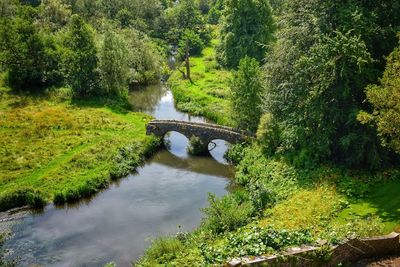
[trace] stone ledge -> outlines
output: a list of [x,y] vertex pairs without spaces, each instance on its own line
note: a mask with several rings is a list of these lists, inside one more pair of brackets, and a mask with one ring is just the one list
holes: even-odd
[[[400,240],[399,233],[394,232],[388,235],[362,239],[353,239],[331,248],[332,254],[330,260],[323,265],[326,266],[336,266],[341,263],[349,263],[354,262],[362,258],[381,257],[389,255],[400,254]],[[315,259],[314,252],[318,251],[320,247],[306,246],[290,248],[280,255],[268,256],[264,256],[233,259],[227,262],[226,266],[232,267],[245,266],[277,266],[281,267],[302,266],[321,266],[321,262],[319,262]]]

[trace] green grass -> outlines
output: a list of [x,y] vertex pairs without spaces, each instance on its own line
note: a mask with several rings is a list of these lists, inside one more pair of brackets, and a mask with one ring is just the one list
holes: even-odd
[[338,216],[338,222],[344,223],[350,220],[371,217],[378,217],[381,219],[383,226],[383,231],[386,233],[396,230],[400,230],[400,181],[395,180],[385,183],[376,185],[371,188],[371,191],[366,198],[353,202],[346,208],[341,211]]
[[229,81],[231,76],[230,72],[219,67],[216,60],[215,50],[216,40],[212,40],[212,45],[204,49],[201,56],[191,57],[191,70],[193,83],[183,79],[182,74],[178,71],[173,72],[168,82],[171,87],[175,100],[178,109],[196,115],[201,115],[219,124],[231,126],[234,126],[231,117],[231,108],[229,99],[230,95]]
[[[270,255],[279,253],[287,247],[305,244],[318,245],[317,240],[321,239],[326,240],[331,244],[337,244],[347,238],[378,236],[400,229],[400,199],[398,195],[400,191],[400,172],[395,169],[378,172],[374,174],[342,169],[329,166],[320,166],[311,170],[299,169],[281,158],[271,158],[264,155],[259,147],[255,144],[243,150],[236,174],[236,182],[242,186],[219,201],[211,201],[210,207],[206,209],[204,223],[182,241],[184,248],[172,258],[165,257],[161,254],[150,259],[145,255],[138,266],[149,266],[156,261],[161,266],[177,266],[183,262],[189,262],[195,266],[221,266],[229,257]],[[251,185],[264,185],[268,192],[270,201],[264,209],[257,213],[241,212],[241,207],[261,194],[254,194],[255,187]],[[224,219],[235,219],[239,213],[243,222],[232,227],[218,227]],[[255,208],[251,207],[245,207],[249,211]],[[214,231],[217,226],[220,231]]]
[[[39,198],[39,203],[72,201],[91,194],[107,186],[111,177],[124,175],[139,165],[145,155],[154,148],[156,144],[155,140],[145,135],[145,124],[152,118],[144,114],[128,112],[119,112],[104,106],[94,107],[93,102],[86,106],[84,102],[75,105],[69,101],[48,101],[49,97],[23,96],[13,94],[4,86],[1,90],[0,112],[0,209],[6,209],[25,204],[34,204],[29,199],[33,197]],[[135,151],[130,153],[125,153],[123,147]]]

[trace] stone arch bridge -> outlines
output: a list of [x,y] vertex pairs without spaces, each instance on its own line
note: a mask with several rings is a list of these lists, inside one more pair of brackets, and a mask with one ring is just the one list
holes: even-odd
[[147,135],[153,134],[154,135],[162,138],[169,132],[174,131],[182,134],[190,140],[193,136],[199,138],[203,146],[203,151],[208,151],[208,144],[214,140],[219,139],[224,140],[232,144],[236,144],[244,142],[248,137],[245,133],[229,127],[206,123],[199,123],[182,121],[172,120],[154,120],[147,124]]

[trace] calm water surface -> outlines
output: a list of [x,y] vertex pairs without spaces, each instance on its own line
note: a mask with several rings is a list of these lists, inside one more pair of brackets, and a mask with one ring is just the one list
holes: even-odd
[[[130,262],[140,257],[153,238],[157,236],[176,233],[179,228],[189,231],[200,224],[202,216],[200,209],[207,206],[207,193],[212,192],[220,196],[227,193],[233,173],[231,168],[224,163],[223,156],[228,144],[220,140],[216,140],[217,148],[211,151],[213,157],[191,157],[186,152],[188,141],[184,136],[173,132],[166,138],[169,144],[169,149],[160,151],[135,173],[128,176],[111,185],[109,189],[81,202],[63,207],[47,206],[43,212],[37,213],[33,212],[13,227],[14,235],[6,244],[7,249],[11,250],[10,258],[19,257],[21,266],[40,264],[44,266],[100,266],[111,261],[115,262],[120,266],[129,266]],[[131,93],[130,101],[136,110],[148,113],[159,119],[172,119],[203,122],[203,118],[190,116],[175,109],[172,94],[164,86],[151,86],[145,89]]]

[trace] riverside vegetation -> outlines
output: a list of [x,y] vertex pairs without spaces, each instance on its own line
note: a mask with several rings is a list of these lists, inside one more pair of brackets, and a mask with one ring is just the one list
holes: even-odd
[[[351,2],[328,1],[324,3],[316,1],[271,1],[272,12],[266,1],[227,1],[216,1],[213,9],[220,9],[222,16],[214,29],[216,38],[198,55],[191,58],[192,81],[184,79],[178,71],[174,72],[169,81],[179,109],[204,116],[219,123],[244,129],[257,135],[253,144],[234,146],[226,156],[236,167],[235,181],[239,186],[233,193],[221,198],[209,195],[210,206],[204,209],[204,218],[200,227],[193,232],[156,239],[136,266],[219,266],[232,257],[267,255],[278,253],[288,247],[305,244],[318,245],[320,240],[326,240],[330,244],[337,244],[348,238],[374,236],[400,230],[400,199],[397,194],[400,187],[397,143],[398,139],[399,99],[398,67],[399,61],[396,34],[398,24],[376,9],[385,6],[388,13],[396,12],[396,5],[370,5]],[[264,34],[262,43],[264,60],[256,52],[257,28],[261,25],[275,34]],[[327,260],[330,253],[322,248],[319,260]],[[370,31],[374,26],[387,33],[382,35]],[[375,10],[375,20],[365,16],[369,10]],[[274,19],[260,19],[258,11],[264,9],[264,16]],[[335,6],[337,14],[327,12],[330,6]],[[381,55],[387,56],[386,70]],[[336,21],[336,26],[326,24],[329,20]],[[390,48],[382,43],[391,42]],[[252,21],[249,25],[240,20]]]
[[[106,186],[110,178],[122,176],[138,165],[142,157],[154,149],[158,141],[145,135],[144,124],[152,118],[142,114],[128,112],[125,105],[128,86],[156,82],[166,71],[164,65],[166,55],[174,54],[178,62],[168,81],[179,109],[204,116],[217,123],[246,130],[255,136],[253,142],[232,147],[225,157],[236,167],[237,190],[221,198],[209,194],[209,207],[205,208],[203,223],[194,231],[156,239],[135,266],[219,266],[232,257],[267,255],[278,253],[288,247],[306,244],[317,245],[322,238],[330,244],[337,244],[347,238],[384,234],[399,229],[400,220],[398,192],[400,188],[399,151],[400,108],[399,56],[400,6],[396,1],[373,1],[235,0],[70,1],[66,0],[26,1],[7,0],[1,4],[0,57],[1,69],[4,74],[0,105],[1,165],[0,203],[2,209],[28,204],[41,205],[50,201],[61,203],[88,195]],[[324,261],[329,254],[322,250],[320,257]]]

